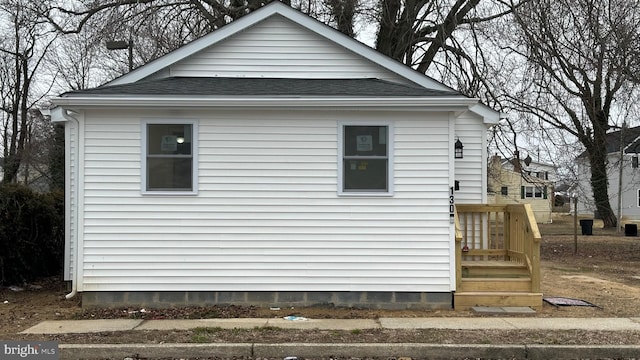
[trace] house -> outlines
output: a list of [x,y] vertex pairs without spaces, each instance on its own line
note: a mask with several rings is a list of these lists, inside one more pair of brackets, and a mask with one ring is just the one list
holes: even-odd
[[476,230],[457,224],[455,204],[486,204],[486,129],[499,120],[499,113],[409,68],[279,2],[274,2],[216,31],[98,88],[65,93],[53,99],[52,119],[66,125],[67,196],[65,278],[73,284],[69,298],[81,292],[83,306],[239,304],[297,306],[318,304],[398,308],[451,308],[458,282],[461,230]]
[[[640,151],[640,126],[624,129],[621,136],[620,130],[611,132],[606,135],[606,144],[608,165],[607,166],[608,192],[611,209],[618,215],[618,199],[622,199],[621,204],[622,223],[640,221],[640,169],[638,169],[638,158]],[[577,170],[577,183],[573,190],[578,199],[578,214],[584,216],[591,216],[598,217],[595,205],[590,181],[591,177],[591,168],[585,152],[576,158]],[[621,147],[623,151],[622,162],[620,154]],[[620,176],[622,170],[622,178]]]
[[489,204],[518,204],[523,203],[530,204],[534,213],[537,223],[548,223],[552,221],[552,212],[554,204],[554,184],[557,179],[556,169],[554,165],[532,160],[529,156],[523,160],[517,159],[503,159],[497,155],[493,155],[489,161],[488,180]]

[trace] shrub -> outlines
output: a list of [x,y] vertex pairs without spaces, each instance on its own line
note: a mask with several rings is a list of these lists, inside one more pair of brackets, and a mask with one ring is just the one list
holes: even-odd
[[47,194],[39,194],[22,185],[4,184],[0,186],[0,253],[0,281],[4,284],[20,284],[31,281],[39,277],[57,275],[61,273],[64,251],[64,196],[62,192],[55,192]]

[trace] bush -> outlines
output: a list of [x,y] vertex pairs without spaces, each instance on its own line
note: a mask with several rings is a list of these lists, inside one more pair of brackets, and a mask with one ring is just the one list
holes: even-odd
[[55,192],[47,194],[38,194],[24,186],[11,184],[0,185],[0,250],[0,280],[4,285],[19,284],[31,281],[39,277],[61,274],[64,252],[64,196],[62,192]]

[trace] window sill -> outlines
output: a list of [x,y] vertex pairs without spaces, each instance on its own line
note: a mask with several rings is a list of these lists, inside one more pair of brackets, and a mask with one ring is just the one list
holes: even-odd
[[394,194],[391,192],[338,192],[338,196],[341,197],[392,197]]
[[198,195],[198,191],[143,191],[140,193],[144,196],[194,196]]

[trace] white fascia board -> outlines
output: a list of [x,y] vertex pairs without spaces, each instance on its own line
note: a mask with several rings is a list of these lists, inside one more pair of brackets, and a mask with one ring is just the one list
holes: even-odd
[[104,85],[117,85],[131,83],[138,81],[165,69],[175,63],[231,36],[269,17],[277,14],[321,36],[370,61],[419,85],[432,89],[449,91],[453,89],[391,58],[352,38],[282,3],[275,1],[255,11],[177,49]]
[[68,121],[67,117],[65,115],[66,110],[59,106],[57,106],[49,110],[51,118],[51,121],[55,123],[60,122],[64,122]]
[[478,102],[475,106],[470,107],[470,111],[482,117],[485,124],[489,125],[493,125],[498,123],[502,116],[501,113],[492,109],[486,105]]
[[57,97],[50,100],[59,107],[76,107],[80,108],[95,107],[133,107],[178,108],[191,107],[198,108],[249,107],[275,108],[280,107],[316,107],[320,108],[333,107],[360,107],[368,109],[381,108],[393,108],[397,110],[404,108],[415,110],[419,108],[424,111],[467,111],[471,107],[478,103],[478,99],[466,98],[410,98],[333,98],[321,97],[315,98],[267,97],[177,97],[170,96],[164,97],[123,97],[119,96],[111,97],[89,97],[76,96],[72,97]]

